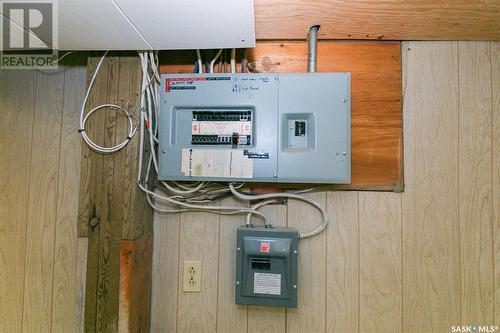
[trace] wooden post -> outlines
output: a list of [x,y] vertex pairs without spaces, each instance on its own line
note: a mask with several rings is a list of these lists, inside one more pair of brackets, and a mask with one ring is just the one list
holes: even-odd
[[[85,310],[85,332],[124,332],[148,329],[150,317],[151,253],[152,212],[145,199],[145,195],[136,185],[139,152],[138,135],[131,140],[126,148],[114,154],[105,155],[94,152],[85,144],[82,150],[82,164],[78,227],[79,236],[89,237],[88,250]],[[139,58],[132,53],[108,56],[101,67],[87,104],[87,108],[107,103],[113,103],[132,110],[136,106],[140,93],[141,74]],[[127,135],[127,122],[125,117],[108,109],[98,111],[89,120],[86,130],[89,136],[99,145],[112,146],[122,141]],[[93,73],[100,56],[90,56],[88,63],[88,81]],[[136,109],[135,116],[139,115],[140,110]]]

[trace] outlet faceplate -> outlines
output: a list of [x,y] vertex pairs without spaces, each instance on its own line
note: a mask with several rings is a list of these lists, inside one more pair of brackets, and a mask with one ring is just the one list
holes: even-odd
[[201,292],[201,261],[186,260],[184,261],[183,288],[183,292]]

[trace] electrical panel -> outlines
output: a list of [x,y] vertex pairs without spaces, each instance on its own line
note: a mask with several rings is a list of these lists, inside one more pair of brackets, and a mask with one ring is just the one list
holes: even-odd
[[297,280],[298,232],[294,229],[289,228],[259,227],[240,227],[237,231],[236,283],[235,288],[236,304],[244,304],[283,307],[297,307]]
[[159,126],[160,151],[159,158],[159,180],[198,181],[287,182],[292,183],[351,183],[350,73],[300,73],[294,74],[228,73],[224,74],[174,74],[161,76],[162,84],[160,103]]

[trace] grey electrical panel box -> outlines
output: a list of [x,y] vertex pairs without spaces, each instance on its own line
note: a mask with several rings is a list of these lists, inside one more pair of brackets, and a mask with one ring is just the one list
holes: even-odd
[[283,307],[297,307],[297,265],[298,233],[295,229],[287,228],[239,227],[237,233],[236,290],[236,304],[245,304]]
[[162,75],[161,104],[159,118],[159,180],[196,181],[200,180],[221,181],[314,183],[351,183],[350,73],[301,73],[293,74],[233,73],[229,74],[184,74]]

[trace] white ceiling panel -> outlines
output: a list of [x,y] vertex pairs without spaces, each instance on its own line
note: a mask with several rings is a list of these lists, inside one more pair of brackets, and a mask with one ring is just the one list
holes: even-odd
[[186,49],[245,48],[255,46],[255,36],[253,0],[117,0],[113,0],[154,49]]
[[[59,22],[58,26],[59,38],[59,49],[64,50],[142,50],[152,48],[136,29],[121,12],[120,10],[112,0],[58,0]],[[137,0],[137,4],[142,2]]]

